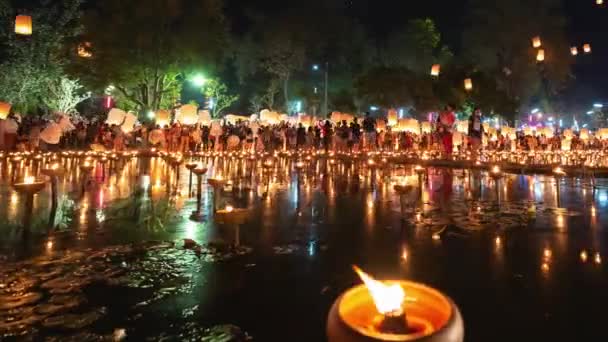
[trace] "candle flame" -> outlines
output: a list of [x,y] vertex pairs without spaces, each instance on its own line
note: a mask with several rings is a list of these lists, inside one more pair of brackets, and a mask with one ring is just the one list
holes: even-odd
[[27,184],[33,184],[35,181],[35,177],[33,176],[26,176],[24,179],[24,183]]
[[499,167],[498,166],[494,166],[492,169],[492,172],[496,174],[500,173],[501,171]]
[[402,287],[398,284],[389,285],[374,279],[369,275],[356,266],[352,267],[365,284],[370,294],[379,313],[385,315],[400,316],[403,312],[403,304],[405,300],[405,293]]
[[227,205],[225,209],[226,212],[233,212],[234,210],[234,208],[232,206],[228,205]]

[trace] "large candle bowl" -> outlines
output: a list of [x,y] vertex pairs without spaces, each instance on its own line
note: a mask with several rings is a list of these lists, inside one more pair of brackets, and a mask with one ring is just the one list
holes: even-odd
[[198,163],[197,163],[190,162],[185,164],[186,169],[189,170],[189,179],[188,196],[191,197],[192,195],[192,187],[193,171],[198,165]]
[[408,329],[407,333],[391,333],[381,330],[381,323],[384,317],[378,312],[366,285],[359,285],[348,290],[334,302],[329,314],[327,324],[327,336],[329,342],[407,341],[440,342],[461,342],[464,338],[464,327],[461,315],[457,307],[450,298],[438,291],[422,284],[408,281],[386,281],[385,284],[399,284],[403,289],[406,295],[404,324]]
[[217,223],[229,226],[233,226],[235,230],[235,235],[234,246],[239,247],[240,245],[240,225],[244,224],[248,218],[249,210],[244,208],[237,208],[227,207],[224,209],[222,209],[215,212],[215,220]]
[[32,196],[39,192],[43,189],[45,185],[45,181],[34,181],[32,182],[16,183],[12,185],[16,192],[23,195]]
[[21,183],[17,183],[13,184],[13,187],[16,192],[25,197],[25,209],[23,215],[23,224],[25,231],[29,231],[31,220],[33,208],[33,199],[34,195],[41,191],[45,186],[45,182],[36,180],[32,177],[26,177],[25,181]]

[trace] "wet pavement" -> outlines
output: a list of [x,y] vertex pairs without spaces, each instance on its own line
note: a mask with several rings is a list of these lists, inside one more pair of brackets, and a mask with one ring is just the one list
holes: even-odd
[[[452,297],[463,313],[467,341],[558,340],[605,340],[608,336],[596,311],[608,303],[603,291],[608,283],[605,260],[608,256],[604,226],[608,228],[608,181],[599,179],[595,191],[589,179],[566,177],[558,181],[553,177],[507,174],[497,181],[482,171],[431,169],[418,176],[410,165],[395,166],[326,158],[305,160],[301,172],[295,169],[295,158],[276,158],[273,164],[262,168],[263,158],[223,157],[201,159],[208,171],[202,186],[202,222],[191,221],[190,215],[196,207],[196,195],[189,196],[189,172],[182,165],[179,174],[160,158],[126,158],[98,167],[86,178],[78,168],[83,159],[66,157],[60,161],[68,173],[59,182],[59,203],[51,222],[49,185],[34,200],[30,234],[24,237],[21,225],[25,201],[10,188],[10,180],[37,173],[34,165],[1,163],[0,205],[0,340],[112,341],[117,340],[187,340],[324,341],[325,320],[331,304],[344,290],[359,282],[350,265],[356,264],[379,278],[402,278],[430,284]],[[214,199],[219,207],[249,208],[248,220],[240,226],[217,223],[212,212]],[[205,183],[207,177],[229,180],[224,188],[215,190]],[[196,176],[191,189],[196,193]]]

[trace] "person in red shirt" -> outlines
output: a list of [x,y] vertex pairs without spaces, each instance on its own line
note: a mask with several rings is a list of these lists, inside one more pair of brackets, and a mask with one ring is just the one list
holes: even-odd
[[452,106],[448,105],[439,115],[437,123],[437,127],[439,135],[441,138],[444,151],[446,157],[451,156],[453,149],[452,133],[454,124],[456,120],[456,116]]

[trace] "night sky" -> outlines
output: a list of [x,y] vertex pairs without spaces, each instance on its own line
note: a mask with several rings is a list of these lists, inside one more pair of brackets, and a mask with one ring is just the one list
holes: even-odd
[[[593,54],[579,59],[573,69],[574,80],[569,84],[563,95],[571,110],[578,112],[586,111],[593,102],[600,101],[608,102],[608,66],[605,62],[608,58],[608,38],[605,34],[604,24],[608,19],[608,5],[597,6],[594,0],[564,0],[564,12],[568,19],[568,35],[572,45],[580,46],[585,42],[592,44]],[[454,51],[458,52],[461,44],[461,33],[466,21],[466,0],[438,0],[428,1],[406,0],[323,0],[329,6],[335,6],[356,18],[365,26],[372,37],[381,38],[412,18],[429,17],[435,20],[444,41]],[[279,0],[225,0],[228,14],[236,31],[246,30],[246,21],[242,20],[246,8],[253,8],[272,16],[289,6],[305,5],[316,0],[293,0],[289,1]]]

